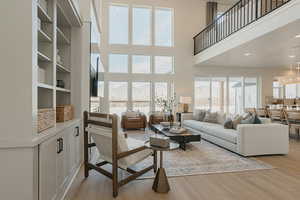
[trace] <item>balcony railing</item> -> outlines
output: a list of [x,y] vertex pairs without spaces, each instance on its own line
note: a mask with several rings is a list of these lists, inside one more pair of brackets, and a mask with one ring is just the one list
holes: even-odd
[[292,0],[241,0],[238,2],[223,14],[216,19],[203,30],[193,38],[194,40],[194,55],[195,55],[206,49],[210,47],[234,33],[242,29],[246,26],[268,14],[285,4]]

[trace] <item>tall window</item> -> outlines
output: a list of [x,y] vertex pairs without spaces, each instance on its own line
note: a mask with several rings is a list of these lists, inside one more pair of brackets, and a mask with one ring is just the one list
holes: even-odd
[[244,82],[245,86],[245,108],[256,108],[257,106],[257,78],[245,78]]
[[[162,98],[167,99],[168,95],[168,83],[166,82],[155,82],[154,85],[155,98]],[[155,105],[155,111],[161,111],[162,108]]]
[[273,97],[276,98],[283,98],[283,86],[278,82],[280,81],[274,81],[273,84]]
[[169,46],[167,47],[173,46],[173,13],[172,9],[168,8],[156,8],[155,11],[155,45],[158,46]]
[[155,68],[155,73],[160,74],[169,74],[173,73],[174,69],[173,71],[173,57],[169,56],[155,56],[155,62],[154,60]]
[[151,73],[151,60],[150,56],[137,55],[133,55],[132,58],[132,73]]
[[[244,77],[215,77],[211,78],[207,77],[203,77],[201,78],[196,78],[195,82],[194,95],[194,100],[195,108],[208,110],[226,112],[233,113],[242,113],[244,108],[256,108],[258,103],[257,101],[258,93],[257,78],[245,77],[243,81],[243,78]],[[243,82],[246,83],[243,85]]]
[[119,115],[120,116],[123,111],[124,113],[127,109],[128,93],[128,83],[126,82],[114,82],[110,81],[109,84],[109,107],[110,113],[115,113]]
[[109,43],[112,44],[128,44],[128,25],[129,17],[128,6],[122,5],[111,5],[109,8]]
[[144,113],[147,114],[150,112],[150,86],[151,86],[150,82],[133,82],[132,85],[132,106],[134,111],[139,111]]
[[91,11],[91,43],[98,43],[99,45],[100,41],[100,34],[98,29],[97,22],[94,12],[94,8],[92,6]]
[[195,107],[195,108],[200,109],[204,109],[208,110],[210,107],[210,80],[205,78],[200,78],[195,81],[194,93],[195,95],[194,99]]
[[285,86],[285,97],[288,98],[296,98],[297,96],[297,84],[288,84],[286,85]]
[[227,111],[225,110],[226,104],[226,78],[212,78],[211,81],[211,110],[214,111]]
[[118,73],[128,73],[128,55],[118,54],[110,54],[109,57],[109,72]]
[[132,35],[132,43],[135,45],[150,45],[151,43],[151,8],[141,7],[134,7],[132,11],[132,21],[133,26]]
[[243,91],[242,78],[238,77],[236,78],[229,78],[229,107],[229,113],[239,113],[243,112]]

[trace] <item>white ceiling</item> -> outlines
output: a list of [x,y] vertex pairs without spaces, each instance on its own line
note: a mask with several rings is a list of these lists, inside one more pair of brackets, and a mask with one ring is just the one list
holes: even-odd
[[[295,38],[296,35],[300,34],[300,19],[294,22],[266,34],[251,41],[229,50],[222,54],[216,56],[205,61],[201,65],[225,66],[238,67],[289,67],[293,63],[300,62],[300,38]],[[294,55],[296,58],[290,58],[289,55]],[[250,56],[245,56],[246,53],[250,53]]]

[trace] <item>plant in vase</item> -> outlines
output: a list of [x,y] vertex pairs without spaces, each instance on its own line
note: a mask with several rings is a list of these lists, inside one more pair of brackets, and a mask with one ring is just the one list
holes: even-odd
[[172,116],[174,107],[177,105],[176,98],[176,93],[174,93],[174,95],[168,98],[160,97],[155,98],[155,105],[161,108],[161,111],[166,115],[168,122],[169,120],[171,127],[173,122]]

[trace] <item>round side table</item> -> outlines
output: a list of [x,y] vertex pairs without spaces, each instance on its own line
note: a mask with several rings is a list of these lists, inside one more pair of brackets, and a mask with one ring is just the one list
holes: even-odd
[[170,143],[169,147],[165,148],[163,148],[155,146],[150,145],[150,142],[146,142],[145,145],[147,147],[155,151],[159,151],[160,153],[160,165],[156,173],[152,188],[155,192],[160,193],[167,193],[170,189],[170,188],[167,176],[164,168],[163,167],[163,152],[165,151],[169,151],[174,150],[179,148],[179,144],[178,143],[170,142]]

